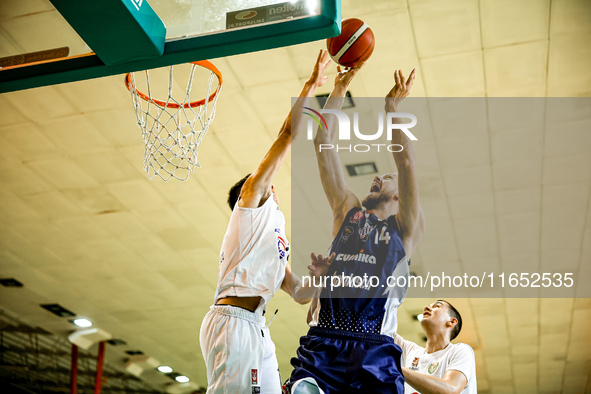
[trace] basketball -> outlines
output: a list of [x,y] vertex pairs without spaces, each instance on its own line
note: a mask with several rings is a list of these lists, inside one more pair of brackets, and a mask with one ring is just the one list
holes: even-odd
[[342,29],[340,35],[332,38],[327,39],[327,48],[330,55],[335,62],[346,67],[353,67],[366,60],[370,57],[374,49],[375,41],[374,34],[367,24],[360,20],[355,18],[342,20]]

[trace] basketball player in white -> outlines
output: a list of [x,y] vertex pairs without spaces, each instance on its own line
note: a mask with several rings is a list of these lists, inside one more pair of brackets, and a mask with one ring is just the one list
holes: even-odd
[[[313,70],[282,127],[277,138],[255,171],[241,180],[230,190],[228,202],[233,210],[222,245],[219,264],[218,283],[213,306],[204,318],[200,333],[200,342],[207,369],[208,394],[216,393],[281,393],[281,386],[274,346],[263,316],[268,302],[280,288],[293,296],[297,302],[306,303],[311,299],[299,297],[297,280],[293,280],[287,260],[289,252],[289,244],[285,235],[285,219],[278,206],[279,202],[272,180],[288,155],[293,139],[297,137],[304,123],[302,109],[308,98],[312,97],[316,88],[327,82],[324,72],[331,61],[326,51],[320,51]],[[324,274],[311,267],[311,273]]]
[[439,300],[431,304],[425,306],[421,325],[427,336],[427,342],[424,348],[396,334],[395,341],[402,349],[402,371],[405,378],[405,394],[434,394],[439,393],[472,394],[477,394],[477,386],[475,368],[475,359],[473,349],[468,345],[463,343],[455,344],[450,343],[457,337],[461,329],[462,321],[459,312],[447,301]]

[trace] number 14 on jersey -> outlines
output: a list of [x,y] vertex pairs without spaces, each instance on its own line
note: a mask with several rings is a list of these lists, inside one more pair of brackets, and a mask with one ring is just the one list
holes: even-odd
[[391,238],[388,232],[386,232],[387,228],[388,227],[382,227],[381,231],[378,235],[378,232],[375,233],[375,237],[374,244],[378,245],[379,241],[385,241],[386,244],[389,244],[390,238]]

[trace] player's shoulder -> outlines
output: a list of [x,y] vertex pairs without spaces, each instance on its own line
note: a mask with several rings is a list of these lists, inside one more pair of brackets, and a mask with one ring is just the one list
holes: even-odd
[[474,358],[474,352],[473,348],[469,345],[465,343],[457,343],[455,344],[451,344],[453,345],[452,352],[455,354],[460,354],[460,353],[469,355]]
[[397,232],[400,232],[401,226],[399,222],[400,219],[398,214],[396,214],[389,216],[386,220],[386,222],[389,226],[394,228]]
[[358,221],[361,217],[365,217],[366,213],[365,209],[360,206],[355,205],[351,207],[345,212],[345,216],[344,214],[345,219],[353,217],[354,219]]
[[241,200],[238,201],[233,210],[234,213],[236,211],[241,213],[246,212],[254,212],[266,210],[279,210],[279,206],[277,204],[274,200],[272,194],[267,195],[269,196],[264,196],[256,206],[243,206],[239,205]]
[[465,349],[471,351],[472,353],[474,352],[472,347],[469,345],[465,343],[456,343],[452,345],[458,349]]
[[359,225],[361,219],[365,217],[366,213],[364,209],[360,207],[355,206],[348,209],[344,208],[334,212],[334,219],[341,227],[346,224],[351,225]]

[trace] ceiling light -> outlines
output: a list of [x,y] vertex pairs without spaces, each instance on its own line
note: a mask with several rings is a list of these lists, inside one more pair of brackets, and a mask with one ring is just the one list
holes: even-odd
[[157,368],[158,370],[159,371],[163,373],[169,373],[173,371],[173,369],[172,368],[168,366],[162,365]]
[[60,317],[74,317],[77,315],[71,311],[68,310],[58,304],[41,304],[40,306],[54,314]]
[[350,176],[356,176],[373,174],[377,173],[377,168],[375,162],[369,162],[365,163],[361,163],[349,165],[345,165]]
[[92,326],[92,322],[89,320],[85,318],[78,318],[74,320],[73,319],[73,323],[78,326],[81,327],[88,327]]
[[7,287],[23,287],[23,284],[17,280],[13,278],[7,278],[3,279],[0,279],[0,285]]
[[143,355],[144,353],[140,350],[126,350],[125,353],[131,356],[138,355]]
[[120,339],[113,339],[106,341],[106,342],[114,346],[122,345],[126,345],[127,344],[124,340]]
[[181,383],[184,383],[189,382],[190,379],[188,377],[181,375],[182,376],[178,376],[174,379],[177,381]]
[[[342,110],[355,107],[355,106],[351,93],[347,91],[342,105],[341,108]],[[329,96],[328,92],[327,94],[320,94],[315,96],[319,105],[320,108],[324,108],[324,106]]]
[[422,312],[420,315],[419,313],[416,317],[416,318],[419,322],[422,321],[423,317],[423,316]]

